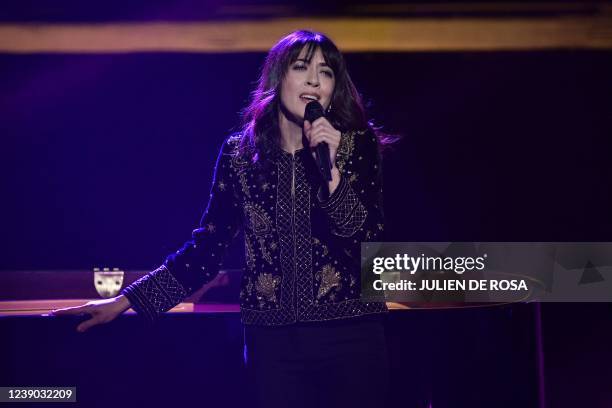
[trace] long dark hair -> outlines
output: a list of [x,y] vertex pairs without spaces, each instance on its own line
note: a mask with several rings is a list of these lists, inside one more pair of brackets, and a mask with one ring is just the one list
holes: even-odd
[[242,112],[242,126],[238,154],[254,163],[261,162],[276,155],[280,148],[280,135],[278,117],[280,106],[280,95],[282,83],[290,65],[298,58],[305,46],[306,58],[309,62],[316,50],[320,49],[327,65],[333,70],[336,80],[331,102],[332,108],[326,117],[334,127],[342,132],[350,130],[361,130],[371,127],[377,134],[380,145],[384,145],[394,141],[394,137],[384,134],[368,123],[362,99],[349,75],[344,58],[334,43],[325,35],[317,32],[302,30],[298,30],[287,35],[272,47],[266,56],[256,88],[251,94],[250,103]]

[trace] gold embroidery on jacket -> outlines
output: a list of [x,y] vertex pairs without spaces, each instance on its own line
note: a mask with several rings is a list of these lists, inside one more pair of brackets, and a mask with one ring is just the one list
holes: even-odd
[[249,239],[248,234],[245,234],[245,249],[247,266],[251,269],[255,269],[255,257],[252,244],[250,240]]
[[246,292],[249,296],[252,295],[254,287],[254,285],[250,277],[249,279],[248,277],[246,287],[245,285]]
[[275,302],[277,301],[276,296],[276,289],[280,281],[280,276],[274,276],[269,273],[263,273],[258,276],[256,284],[256,290],[258,295],[258,299],[261,300],[264,298],[268,301]]
[[349,132],[345,132],[341,137],[340,143],[337,150],[337,156],[336,160],[337,166],[340,172],[343,172],[346,162],[351,155],[354,149],[355,142],[354,140],[356,131],[351,131]]
[[261,255],[263,259],[264,259],[271,265],[273,264],[272,257],[270,253],[266,247],[266,239],[260,237],[259,240],[259,250],[261,251]]
[[261,254],[264,260],[266,260],[269,264],[273,264],[273,261],[271,256],[269,252],[266,247],[266,239],[263,237],[259,237],[258,240]]
[[272,258],[266,246],[266,237],[271,233],[272,223],[271,218],[261,206],[255,203],[248,202],[244,204],[244,209],[248,224],[257,238],[257,240],[262,258],[270,264],[274,264]]
[[239,179],[242,191],[248,198],[251,198],[250,193],[248,186],[248,183],[246,179],[246,175],[244,172],[240,172],[239,175]]
[[313,238],[313,244],[318,245],[320,245],[322,248],[322,256],[326,256],[329,254],[329,250],[327,246],[328,245],[323,244],[318,238],[314,237]]
[[241,171],[245,169],[249,164],[248,160],[247,160],[236,152],[234,151],[233,155],[232,153],[232,158],[230,162],[232,168],[233,168],[237,171]]
[[340,272],[335,269],[334,267],[327,263],[324,267],[315,274],[316,281],[321,281],[317,296],[317,300],[328,294],[335,286],[338,290],[341,286],[341,281]]
[[[275,171],[268,173],[269,179],[263,178],[241,159],[229,163],[233,171],[223,179],[227,191],[233,191],[236,206],[242,207],[243,223],[248,240],[245,244],[246,262],[255,264],[243,281],[241,310],[243,321],[249,324],[280,325],[300,321],[321,321],[343,317],[384,311],[384,303],[362,303],[358,297],[359,275],[328,259],[336,250],[348,261],[352,251],[342,252],[343,247],[334,248],[327,241],[313,237],[310,224],[311,196],[302,155],[285,155],[281,153],[277,158]],[[361,173],[355,178],[353,168],[362,152],[358,150],[360,145],[359,132],[344,132],[335,163],[341,162],[343,176],[356,187],[363,178]],[[353,231],[362,227],[365,234],[367,228],[359,224],[347,228]],[[347,216],[348,205],[342,207],[341,212]],[[379,230],[375,220],[371,233]],[[359,257],[358,252],[353,251],[355,259]],[[295,188],[291,189],[293,179]],[[354,204],[350,198],[348,204]],[[217,225],[218,229],[226,226]]]
[[244,209],[249,225],[257,237],[262,237],[268,235],[271,231],[271,227],[272,223],[271,218],[267,213],[260,205],[253,203],[248,202],[244,204]]
[[250,193],[246,176],[247,167],[249,166],[249,161],[239,154],[237,153],[236,149],[235,149],[230,162],[230,166],[235,170],[238,175],[239,180],[243,193],[250,199]]
[[238,133],[237,133],[229,136],[227,140],[228,142],[228,144],[232,144],[234,148],[234,150],[236,150],[238,146],[237,144],[239,143],[242,138],[242,135]]

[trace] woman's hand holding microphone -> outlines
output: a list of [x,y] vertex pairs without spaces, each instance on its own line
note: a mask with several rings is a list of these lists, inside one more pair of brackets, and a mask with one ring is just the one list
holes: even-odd
[[329,121],[323,116],[315,120],[312,124],[307,120],[304,121],[304,133],[310,145],[313,156],[316,160],[316,155],[315,150],[317,145],[322,142],[327,143],[330,155],[330,161],[332,165],[331,171],[332,179],[329,183],[329,194],[333,193],[340,181],[340,173],[335,164],[336,155],[341,139],[341,132],[333,127]]

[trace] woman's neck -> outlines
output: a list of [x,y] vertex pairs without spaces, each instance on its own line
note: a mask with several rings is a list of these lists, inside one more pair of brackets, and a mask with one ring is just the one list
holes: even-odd
[[279,126],[281,138],[280,139],[281,148],[286,151],[293,154],[297,150],[303,148],[302,138],[303,130],[301,126],[294,122],[288,119],[282,111],[279,114]]

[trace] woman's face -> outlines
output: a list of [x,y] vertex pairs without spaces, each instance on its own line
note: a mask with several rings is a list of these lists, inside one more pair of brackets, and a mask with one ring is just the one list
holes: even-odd
[[332,70],[325,62],[321,51],[318,47],[309,62],[305,60],[307,47],[304,47],[299,55],[297,60],[290,64],[281,86],[281,102],[287,112],[299,121],[303,121],[303,118],[306,105],[313,100],[317,100],[326,111],[330,103],[335,84],[335,74]]

